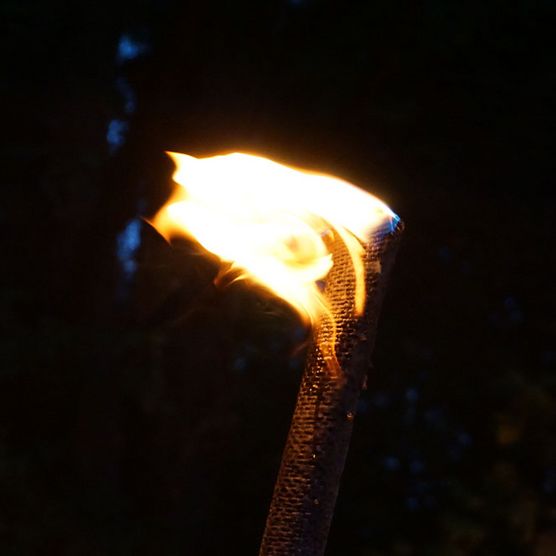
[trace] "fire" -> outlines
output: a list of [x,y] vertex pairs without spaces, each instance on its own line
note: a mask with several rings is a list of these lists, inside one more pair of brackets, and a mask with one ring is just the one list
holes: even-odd
[[306,323],[313,324],[329,312],[327,301],[319,286],[319,281],[324,280],[333,264],[332,256],[327,246],[327,239],[335,235],[340,237],[349,251],[353,265],[356,282],[354,306],[356,315],[363,313],[365,300],[364,263],[364,244],[369,241],[369,235],[379,227],[397,222],[397,216],[381,201],[356,186],[335,177],[292,168],[255,155],[235,153],[204,158],[197,158],[184,154],[168,153],[176,165],[174,180],[179,186],[174,195],[155,217],[153,224],[166,238],[182,235],[192,238],[245,278],[264,286],[291,305]]

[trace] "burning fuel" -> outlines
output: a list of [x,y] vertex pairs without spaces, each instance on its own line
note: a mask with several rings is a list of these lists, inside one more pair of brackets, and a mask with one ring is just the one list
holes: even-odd
[[349,252],[355,279],[355,316],[362,314],[365,305],[364,248],[374,230],[397,221],[397,217],[384,203],[365,191],[339,178],[294,168],[254,155],[238,153],[201,158],[175,153],[168,153],[177,166],[173,178],[177,185],[173,196],[154,218],[153,225],[167,238],[180,235],[192,238],[216,256],[241,278],[250,280],[265,287],[291,305],[305,322],[314,324],[330,313],[327,301],[318,282],[325,280],[333,264],[329,247],[333,238],[340,238]]

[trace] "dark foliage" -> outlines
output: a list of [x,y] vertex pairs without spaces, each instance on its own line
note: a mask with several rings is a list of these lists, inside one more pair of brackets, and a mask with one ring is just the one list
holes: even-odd
[[223,150],[247,150],[343,176],[383,197],[405,219],[407,231],[384,309],[372,371],[361,405],[328,550],[329,556],[436,555],[547,555],[556,553],[555,372],[556,368],[555,211],[553,149],[556,74],[553,64],[553,1],[337,2],[318,0],[213,3],[164,1],[76,3],[54,0],[47,2],[4,2],[4,158],[16,162],[5,174],[0,212],[4,241],[0,327],[0,554],[5,555],[256,555],[302,366],[305,332],[285,306],[240,283],[218,290],[212,284],[217,262],[186,242],[168,246],[141,218],[154,214],[170,191],[170,168],[164,149],[201,155]]

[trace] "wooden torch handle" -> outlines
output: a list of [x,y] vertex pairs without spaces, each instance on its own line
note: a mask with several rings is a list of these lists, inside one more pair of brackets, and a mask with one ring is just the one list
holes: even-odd
[[[334,264],[326,280],[326,292],[336,323],[335,327],[325,319],[315,331],[302,380],[273,495],[260,550],[260,556],[323,556],[350,441],[358,399],[365,380],[375,339],[377,322],[385,287],[393,263],[403,226],[397,219],[393,225],[374,234],[367,243],[365,261],[367,297],[363,317],[353,318],[355,279],[349,255],[340,239],[335,240],[332,250]],[[330,355],[322,346],[334,344],[340,369],[331,370]]]

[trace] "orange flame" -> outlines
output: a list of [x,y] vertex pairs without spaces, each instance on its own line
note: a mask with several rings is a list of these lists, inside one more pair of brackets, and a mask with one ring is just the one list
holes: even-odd
[[176,153],[168,153],[177,166],[173,178],[179,185],[174,195],[155,217],[153,224],[166,238],[181,234],[194,239],[206,249],[241,272],[240,277],[248,278],[264,286],[294,307],[304,321],[313,324],[329,312],[327,301],[316,282],[325,278],[334,263],[325,241],[330,233],[338,234],[349,250],[356,278],[355,313],[361,315],[365,303],[364,246],[374,229],[397,220],[397,216],[381,201],[350,183],[334,177],[292,168],[258,156],[238,153],[202,158]]

